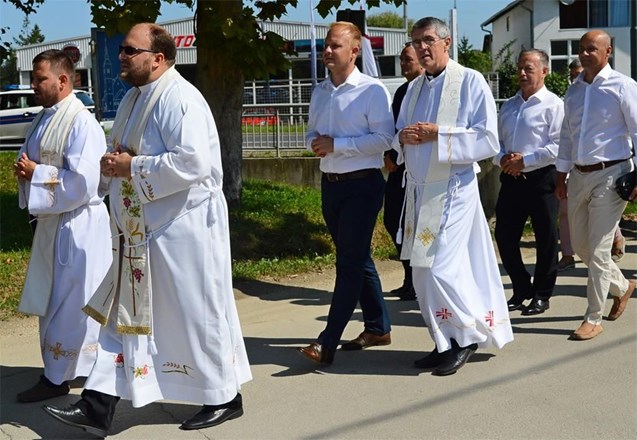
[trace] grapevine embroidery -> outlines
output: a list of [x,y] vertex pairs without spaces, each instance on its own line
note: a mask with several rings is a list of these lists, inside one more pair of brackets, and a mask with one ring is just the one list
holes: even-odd
[[118,368],[123,368],[124,366],[124,358],[122,353],[118,353],[115,357],[114,363],[117,369]]

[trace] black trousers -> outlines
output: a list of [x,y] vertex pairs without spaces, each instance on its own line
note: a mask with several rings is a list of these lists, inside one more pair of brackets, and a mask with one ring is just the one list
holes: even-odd
[[[402,187],[402,180],[405,169],[405,165],[401,164],[397,170],[389,173],[385,187],[384,202],[384,211],[383,215],[385,228],[391,237],[396,247],[399,258],[400,257],[402,246],[396,242],[397,233],[400,226],[400,219],[405,192],[405,188]],[[404,280],[403,285],[410,287],[412,286],[411,268],[409,260],[401,260],[404,270]]]
[[90,419],[95,422],[102,424],[104,429],[108,429],[111,426],[116,406],[120,399],[118,396],[113,396],[93,390],[85,389],[81,394],[81,398],[78,402],[74,404],[77,407]]
[[[556,183],[556,168],[552,165],[521,175],[516,178],[504,173],[500,175],[501,188],[496,206],[496,218],[495,237],[503,265],[512,282],[514,298],[521,300],[527,298],[550,299],[557,279],[558,242],[557,218],[559,210],[559,202],[554,194]],[[536,262],[533,278],[527,270],[522,259],[520,244],[525,222],[530,217],[536,240]]]

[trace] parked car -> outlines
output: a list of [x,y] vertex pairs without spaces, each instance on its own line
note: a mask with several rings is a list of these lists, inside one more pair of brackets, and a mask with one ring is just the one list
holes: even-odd
[[242,115],[242,125],[247,126],[273,126],[278,124],[278,118],[274,109],[272,108],[264,108],[244,108]]
[[[29,88],[14,87],[10,90],[0,91],[0,143],[22,143],[25,138],[26,132],[31,123],[42,108],[35,101],[34,91]],[[91,113],[95,113],[95,104],[93,100],[86,91],[74,90],[74,92]]]

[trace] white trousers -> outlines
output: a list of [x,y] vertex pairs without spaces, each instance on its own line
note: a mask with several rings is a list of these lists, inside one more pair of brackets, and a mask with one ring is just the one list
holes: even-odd
[[611,249],[615,230],[627,203],[619,197],[615,189],[616,179],[632,170],[632,162],[628,160],[619,164],[601,170],[584,173],[575,169],[570,173],[568,183],[568,216],[572,247],[588,268],[587,296],[588,306],[584,320],[596,325],[601,322],[605,302],[608,292],[613,296],[623,296],[630,284],[611,257]]

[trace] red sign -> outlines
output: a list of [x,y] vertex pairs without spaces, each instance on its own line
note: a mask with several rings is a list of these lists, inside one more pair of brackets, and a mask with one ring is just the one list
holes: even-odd
[[63,47],[62,51],[68,55],[70,57],[74,64],[78,62],[80,60],[81,56],[81,55],[80,51],[78,47],[74,45],[68,45],[64,47]]
[[191,35],[178,35],[174,36],[174,38],[175,44],[177,49],[184,48],[188,48],[196,46],[195,39],[195,35],[189,34]]

